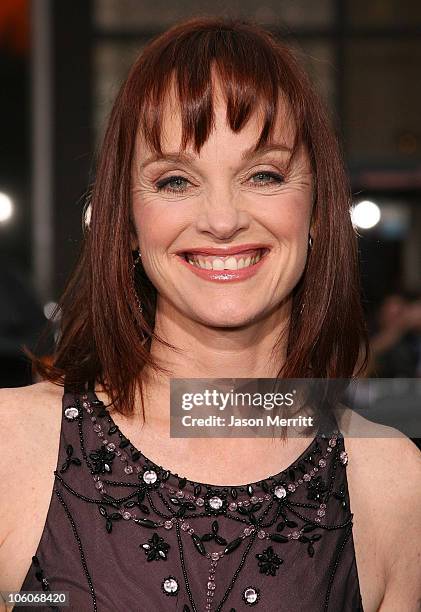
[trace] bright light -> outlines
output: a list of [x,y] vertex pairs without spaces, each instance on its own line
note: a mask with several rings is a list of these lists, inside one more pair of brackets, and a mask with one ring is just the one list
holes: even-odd
[[90,225],[91,217],[91,205],[90,202],[84,211],[83,218],[84,229],[88,229]]
[[11,198],[7,194],[0,192],[0,223],[8,220],[12,216],[13,212],[13,203]]
[[359,203],[352,208],[351,213],[351,219],[354,226],[364,229],[368,229],[373,227],[379,222],[381,217],[381,213],[380,209],[378,205],[371,201],[366,200]]
[[[54,311],[57,306],[57,302],[51,301],[45,304],[43,308],[44,314],[47,319],[52,319]],[[60,313],[58,313],[54,319],[59,318]]]

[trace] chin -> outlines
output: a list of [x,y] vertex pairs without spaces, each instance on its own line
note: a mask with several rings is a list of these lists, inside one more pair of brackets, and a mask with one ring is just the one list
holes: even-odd
[[256,313],[239,308],[234,311],[230,310],[215,308],[210,313],[208,309],[201,311],[198,309],[195,314],[199,319],[201,323],[211,327],[240,327],[251,323],[256,317]]

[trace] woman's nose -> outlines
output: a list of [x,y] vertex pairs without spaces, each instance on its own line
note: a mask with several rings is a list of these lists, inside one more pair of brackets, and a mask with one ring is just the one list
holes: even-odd
[[250,224],[250,215],[241,205],[241,198],[235,195],[228,189],[221,189],[200,201],[196,226],[198,231],[210,233],[219,238],[226,239],[243,229],[247,229]]

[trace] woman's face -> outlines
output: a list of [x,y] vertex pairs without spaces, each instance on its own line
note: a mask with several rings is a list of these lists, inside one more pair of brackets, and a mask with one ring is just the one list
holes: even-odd
[[[132,215],[136,235],[133,239],[133,248],[139,245],[145,271],[158,292],[158,308],[173,308],[188,318],[213,327],[235,327],[257,321],[280,306],[300,279],[306,262],[312,203],[312,176],[307,153],[302,149],[287,173],[286,167],[293,138],[293,127],[284,120],[284,112],[279,112],[275,146],[251,156],[249,152],[254,146],[260,134],[261,124],[256,114],[239,133],[232,132],[225,120],[225,105],[218,95],[215,106],[215,127],[198,155],[190,147],[186,151],[187,156],[175,157],[181,142],[181,123],[176,107],[167,107],[164,118],[162,148],[165,158],[152,161],[155,155],[146,149],[142,134],[138,136],[132,174]],[[193,251],[196,255],[191,264],[183,257]],[[221,253],[205,254],[210,249],[217,249]],[[226,257],[225,250],[239,251]],[[264,252],[258,264],[256,258]]]

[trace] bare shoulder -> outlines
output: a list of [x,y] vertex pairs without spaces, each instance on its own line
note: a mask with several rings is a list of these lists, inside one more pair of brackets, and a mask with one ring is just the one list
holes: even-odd
[[[2,452],[0,466],[0,546],[10,527],[10,519],[16,511],[16,506],[23,501],[21,495],[29,494],[29,488],[22,487],[22,482],[29,478],[34,482],[38,474],[51,463],[58,448],[61,418],[61,407],[62,387],[46,381],[24,387],[0,389],[0,418],[2,425],[2,432],[1,436]],[[2,504],[1,500],[14,499],[16,504]]]
[[350,503],[359,511],[360,519],[366,521],[368,533],[383,559],[385,583],[385,592],[379,612],[387,612],[392,609],[419,610],[421,599],[421,454],[417,446],[406,436],[394,428],[373,423],[350,409],[340,410],[337,416],[338,424],[344,436],[345,445],[349,458],[349,479],[353,485],[354,496]]

